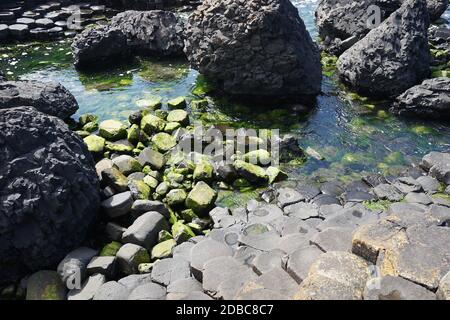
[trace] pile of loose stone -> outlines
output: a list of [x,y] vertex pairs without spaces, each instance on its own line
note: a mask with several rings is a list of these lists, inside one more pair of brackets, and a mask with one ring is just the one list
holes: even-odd
[[71,37],[77,33],[85,29],[88,25],[104,23],[108,17],[115,15],[118,11],[107,8],[103,5],[92,4],[96,2],[84,3],[77,3],[77,1],[52,1],[35,6],[31,6],[23,1],[17,1],[11,4],[6,4],[0,5],[0,41],[23,40],[50,40],[64,36]]
[[[104,200],[102,206],[105,219],[105,233],[111,242],[99,250],[83,247],[72,252],[58,265],[58,271],[39,271],[27,279],[27,298],[115,300],[183,299],[450,299],[450,154],[433,152],[425,156],[419,166],[408,169],[401,176],[389,177],[373,174],[346,185],[334,180],[318,186],[299,184],[288,187],[276,183],[262,194],[262,201],[251,200],[246,207],[232,209],[213,206],[217,192],[209,186],[214,176],[219,180],[228,181],[223,172],[234,171],[233,179],[242,176],[255,183],[256,173],[250,173],[236,165],[221,170],[205,161],[195,165],[184,157],[166,158],[164,154],[187,134],[180,134],[181,128],[172,128],[187,125],[187,114],[180,108],[186,106],[183,97],[168,102],[170,113],[159,109],[160,103],[147,101],[145,110],[129,116],[130,126],[110,120],[99,123],[98,135],[85,133],[85,140],[91,152],[109,157],[97,162],[97,170],[102,179]],[[81,289],[67,290],[64,284],[77,269],[82,278]],[[86,131],[95,131],[96,123],[92,116],[83,116],[78,124]],[[149,135],[146,147],[139,144],[140,134]],[[49,295],[49,285],[56,289]]]

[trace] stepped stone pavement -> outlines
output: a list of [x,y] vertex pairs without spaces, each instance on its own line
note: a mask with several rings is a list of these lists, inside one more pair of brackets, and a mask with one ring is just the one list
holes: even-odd
[[[121,270],[127,276],[123,278],[103,272],[104,268],[95,268],[85,280],[82,290],[68,293],[70,299],[112,300],[117,299],[163,299],[172,300],[193,299],[204,300],[211,299],[240,300],[244,299],[311,300],[334,299],[373,300],[422,299],[449,299],[450,259],[450,197],[446,192],[449,188],[447,160],[450,154],[434,152],[425,156],[414,170],[408,170],[396,177],[381,177],[375,174],[366,176],[359,181],[344,184],[336,181],[317,186],[275,184],[272,189],[263,192],[275,192],[270,202],[252,200],[244,207],[231,210],[217,207],[209,212],[213,229],[206,235],[198,235],[185,241],[180,240],[165,258],[154,261],[143,252],[151,246],[147,241],[156,242],[167,227],[162,225],[155,229],[144,223],[135,230],[137,241],[132,240],[130,227],[122,237],[131,241],[120,248],[116,259]],[[325,195],[334,199],[332,203],[319,204],[316,199]],[[163,217],[154,211],[140,215],[142,221],[148,216]],[[90,261],[88,272],[94,263]],[[161,231],[158,236],[153,232]]]

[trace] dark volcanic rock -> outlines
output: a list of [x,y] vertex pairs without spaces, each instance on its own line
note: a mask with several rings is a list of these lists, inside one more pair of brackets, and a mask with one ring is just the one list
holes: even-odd
[[[350,46],[363,37],[376,25],[375,15],[378,14],[377,10],[379,9],[379,22],[383,21],[391,14],[401,6],[403,0],[362,0],[358,1],[348,0],[321,0],[319,3],[315,13],[319,34],[324,41],[323,43],[326,49],[336,54],[341,53],[349,47],[345,47],[348,41]],[[448,5],[448,0],[427,0],[427,7],[431,22],[437,20],[445,11]]]
[[0,83],[0,109],[24,106],[31,106],[44,113],[64,119],[68,118],[76,112],[78,108],[78,104],[73,95],[64,87],[60,83],[49,82],[47,83],[35,81],[8,81]]
[[95,219],[99,202],[98,181],[92,158],[82,140],[66,126],[62,120],[42,113],[31,107],[20,107],[0,110],[0,207],[0,283],[15,281],[29,272],[49,267],[54,267],[65,255],[69,251],[80,244],[86,236],[89,226]]
[[341,80],[360,93],[377,98],[384,98],[397,95],[414,85],[421,82],[429,73],[430,56],[427,37],[427,30],[429,23],[425,0],[414,1],[408,0],[378,27],[369,32],[365,37],[341,55],[338,61],[337,66]]
[[371,23],[375,22],[372,18],[374,12],[371,6],[377,6],[380,10],[380,22],[384,20],[393,12],[399,8],[399,0],[363,0],[359,1],[347,0],[322,0],[318,5],[315,14],[320,36],[324,39],[325,46],[329,48],[335,46],[338,52],[344,40],[352,38],[353,43],[362,38],[370,31]]
[[129,48],[134,53],[161,56],[182,56],[184,44],[183,41],[183,28],[181,23],[172,12],[159,10],[151,11],[126,11],[119,14],[112,19],[111,26],[120,29],[126,36]]
[[397,98],[395,104],[390,110],[396,114],[408,116],[416,116],[421,118],[450,119],[450,78],[444,77],[439,77],[441,78],[428,79],[422,82],[422,84],[414,86],[406,91]]
[[113,18],[111,24],[84,31],[73,40],[72,49],[75,60],[75,66],[80,67],[92,65],[100,66],[127,56],[138,54],[161,56],[174,56],[183,55],[183,29],[181,24],[173,13],[167,11],[156,10],[152,11],[126,11],[119,14]]
[[93,29],[87,29],[75,37],[72,46],[72,50],[75,62],[75,66],[82,67],[92,65],[99,66],[104,65],[113,60],[122,58],[128,56],[130,53],[127,44],[127,39],[121,30],[107,26],[101,26]]
[[321,68],[319,52],[307,31],[298,11],[289,0],[252,0],[248,1],[232,0],[213,0],[204,2],[189,18],[186,30],[185,51],[192,66],[216,83],[218,87],[231,94],[238,95],[260,96],[297,95],[314,95],[319,93],[321,88]]
[[448,0],[427,0],[427,7],[431,21],[434,21],[440,18],[443,13],[445,12],[449,5],[449,4]]

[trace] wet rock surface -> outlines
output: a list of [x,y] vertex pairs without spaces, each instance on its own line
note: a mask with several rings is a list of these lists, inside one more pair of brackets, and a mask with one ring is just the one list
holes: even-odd
[[212,1],[204,2],[189,18],[186,31],[185,51],[192,67],[212,80],[225,92],[236,95],[264,95],[268,96],[285,95],[315,95],[320,92],[321,76],[321,70],[319,52],[306,30],[303,22],[299,16],[297,10],[290,1],[282,0],[257,0],[242,2],[234,0]]

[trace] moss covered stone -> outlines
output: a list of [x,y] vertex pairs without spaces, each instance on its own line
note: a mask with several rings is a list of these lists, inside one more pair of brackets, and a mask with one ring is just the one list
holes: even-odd
[[142,118],[141,123],[141,128],[145,133],[150,135],[151,134],[163,131],[165,126],[165,121],[162,119],[156,116],[151,114],[147,114]]
[[182,126],[181,125],[181,124],[177,122],[169,122],[165,124],[164,132],[168,133],[172,133],[173,132]]
[[180,109],[176,109],[169,112],[166,120],[170,122],[177,122],[183,125],[187,125],[189,124],[189,120],[188,113],[184,110]]
[[115,120],[105,120],[99,124],[99,135],[107,140],[114,141],[120,140],[121,139],[125,139],[127,136],[127,128],[122,122]]
[[177,206],[183,203],[184,203],[185,200],[187,196],[186,191],[182,189],[173,189],[169,191],[166,196],[166,201],[168,205],[172,207]]
[[168,240],[173,239],[173,237],[171,233],[169,231],[165,230],[161,230],[158,234],[158,242],[162,242]]
[[90,135],[86,137],[83,140],[87,146],[89,151],[92,153],[99,154],[103,152],[105,147],[105,144],[106,140],[102,137],[95,135]]
[[167,258],[171,256],[174,248],[177,244],[177,243],[174,239],[170,239],[159,243],[152,248],[151,253],[151,257],[153,260]]
[[131,180],[128,184],[128,186],[134,199],[137,200],[145,200],[149,199],[151,188],[144,181],[140,180]]
[[127,140],[132,143],[136,145],[139,141],[140,137],[140,128],[137,124],[133,124],[127,131]]
[[209,186],[209,185],[202,181],[197,183],[189,193],[186,199],[185,203],[187,208],[192,209],[196,214],[200,214],[204,213],[213,206],[216,199],[217,199],[217,195],[216,191]]
[[152,142],[157,149],[161,152],[166,152],[170,150],[176,146],[176,139],[172,136],[169,134],[162,132],[160,132],[152,137]]
[[179,243],[186,241],[195,236],[195,234],[189,226],[185,225],[183,220],[180,220],[175,222],[172,226],[172,234],[174,238],[174,240],[178,242]]
[[211,163],[207,161],[201,161],[201,162],[197,164],[194,170],[193,175],[193,179],[196,181],[209,181],[212,179],[213,175],[213,169],[214,169]]
[[37,272],[30,276],[27,282],[27,289],[26,300],[65,300],[67,290],[60,277],[56,271],[43,270]]
[[171,109],[184,109],[186,106],[186,101],[185,97],[180,97],[182,96],[178,97],[168,101],[167,104],[170,110]]
[[117,153],[121,153],[130,154],[133,152],[134,148],[134,146],[128,143],[127,139],[125,144],[125,141],[113,143],[107,141],[105,145],[105,149],[108,151]]
[[111,241],[113,242],[109,243],[102,248],[99,255],[102,256],[115,256],[122,245],[121,243],[116,241]]
[[251,151],[247,153],[243,156],[244,161],[249,162],[254,164],[258,164],[267,165],[271,163],[271,153],[266,150],[262,149],[258,149],[258,150]]
[[162,101],[160,97],[154,96],[152,96],[150,97],[136,101],[136,105],[140,108],[147,109],[152,109],[152,110],[156,109],[161,108],[162,104]]
[[269,178],[266,173],[266,170],[256,165],[240,160],[236,160],[234,163],[234,166],[239,175],[240,175],[250,182],[252,183],[259,184],[263,184],[267,183]]
[[276,182],[287,179],[288,175],[277,167],[271,166],[266,169],[266,174],[268,177],[268,183],[271,184],[275,182]]
[[79,117],[79,125],[82,127],[89,123],[96,122],[98,121],[98,117],[96,115],[90,114],[84,114]]
[[84,131],[91,132],[91,133],[97,131],[99,127],[98,122],[90,122],[86,124],[82,127],[83,132]]
[[159,184],[158,180],[150,175],[146,175],[143,180],[150,188],[155,189],[158,185]]

